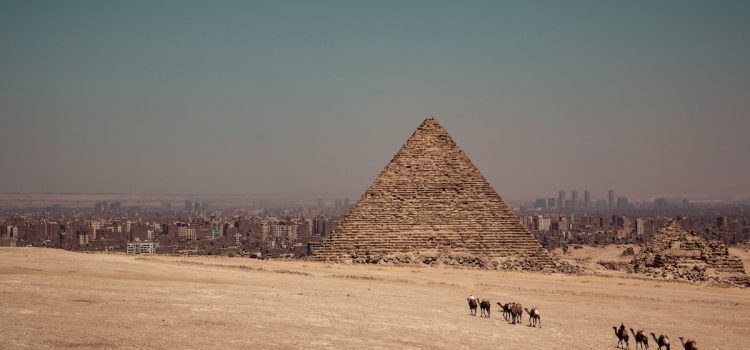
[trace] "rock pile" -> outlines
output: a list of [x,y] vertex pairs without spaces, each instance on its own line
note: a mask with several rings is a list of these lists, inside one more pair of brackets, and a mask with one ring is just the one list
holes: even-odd
[[641,252],[635,255],[630,266],[632,272],[645,274],[656,278],[671,279],[695,282],[705,282],[717,284],[732,284],[750,286],[750,279],[745,273],[744,267],[740,259],[729,254],[728,250],[722,242],[716,241],[708,241],[692,233],[686,231],[674,221],[669,221],[657,232]]
[[511,209],[501,198],[441,125],[433,118],[428,118],[416,130],[347,215],[338,225],[329,238],[311,258],[312,260],[364,263],[386,263],[390,264],[411,263],[456,265],[486,268],[516,268],[532,270],[555,269],[558,264],[525,227]]

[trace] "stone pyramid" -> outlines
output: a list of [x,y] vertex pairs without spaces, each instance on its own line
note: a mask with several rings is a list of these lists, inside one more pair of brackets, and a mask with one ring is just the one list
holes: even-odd
[[390,256],[407,253],[424,253],[441,256],[449,255],[460,257],[460,264],[476,264],[476,259],[510,258],[515,261],[523,261],[532,268],[549,268],[555,266],[551,256],[522,224],[520,220],[496,192],[436,119],[428,117],[416,130],[347,215],[338,225],[329,238],[310,259],[331,261],[378,262]]
[[736,284],[750,285],[750,280],[745,273],[743,262],[737,257],[731,255],[722,241],[710,241],[685,230],[677,222],[670,220],[661,227],[654,235],[649,243],[633,259],[632,264],[634,272],[647,274],[655,277],[703,282],[711,280],[732,282]]

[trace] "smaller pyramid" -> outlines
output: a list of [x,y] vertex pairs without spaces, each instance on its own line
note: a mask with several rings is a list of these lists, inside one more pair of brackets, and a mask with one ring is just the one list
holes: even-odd
[[738,257],[730,255],[728,250],[724,243],[719,241],[710,241],[685,230],[677,222],[670,220],[661,227],[642,251],[635,255],[632,264],[634,272],[650,275],[654,277],[702,282],[713,280],[721,282],[729,282],[744,285],[750,283],[742,262]]

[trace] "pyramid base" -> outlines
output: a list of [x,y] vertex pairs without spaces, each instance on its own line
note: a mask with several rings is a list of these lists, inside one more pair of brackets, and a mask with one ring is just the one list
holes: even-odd
[[480,256],[466,252],[427,250],[411,252],[402,252],[387,254],[316,254],[307,259],[315,261],[362,264],[403,265],[439,266],[448,267],[463,267],[494,270],[533,271],[539,271],[573,273],[582,273],[582,269],[573,267],[568,264],[557,262],[552,256],[534,257],[496,257]]

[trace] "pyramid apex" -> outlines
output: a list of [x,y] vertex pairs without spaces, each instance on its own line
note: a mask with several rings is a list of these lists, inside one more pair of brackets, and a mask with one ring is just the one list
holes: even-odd
[[430,116],[423,120],[424,121],[420,124],[420,128],[427,126],[431,126],[436,127],[443,128],[439,121],[433,116]]

